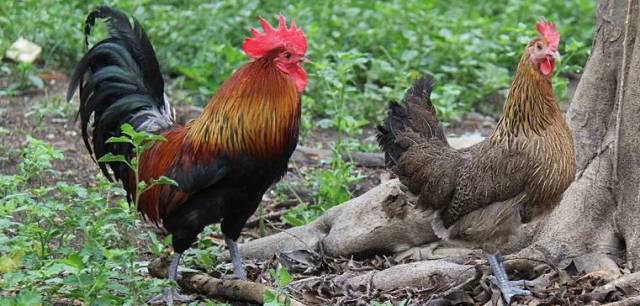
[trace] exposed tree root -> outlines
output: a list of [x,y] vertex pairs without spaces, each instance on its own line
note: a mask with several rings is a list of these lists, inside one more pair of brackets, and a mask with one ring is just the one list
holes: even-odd
[[[240,247],[241,254],[246,258],[261,259],[267,259],[278,253],[302,249],[310,250],[318,253],[336,257],[357,255],[380,254],[392,254],[403,251],[417,245],[421,245],[438,240],[433,231],[428,220],[428,213],[414,207],[409,201],[398,180],[394,179],[388,181],[360,196],[329,210],[315,222],[304,226],[294,228],[269,236],[244,243]],[[224,260],[228,255],[223,255]]]
[[598,292],[608,292],[618,290],[620,290],[627,294],[632,295],[640,294],[640,272],[637,272],[629,274],[620,277],[594,290]]
[[[223,298],[229,300],[255,303],[260,304],[264,303],[263,297],[266,290],[276,291],[262,284],[241,280],[226,280],[215,278],[203,273],[184,273],[178,280],[178,284],[183,288],[189,291],[197,293],[204,296]],[[159,278],[166,278],[169,262],[165,259],[156,259],[149,264],[148,268],[150,275]],[[304,304],[292,299],[291,306],[304,306]],[[280,300],[284,303],[285,297],[281,295]]]
[[627,299],[621,301],[610,303],[604,304],[607,306],[633,306],[640,305],[640,296],[636,296],[636,297],[627,298]]
[[369,286],[373,289],[390,290],[405,287],[432,288],[454,286],[466,283],[476,278],[476,271],[473,266],[456,264],[445,260],[434,260],[430,261],[423,261],[406,264],[397,265],[381,271],[374,271],[346,279],[345,283],[352,287],[365,286]]

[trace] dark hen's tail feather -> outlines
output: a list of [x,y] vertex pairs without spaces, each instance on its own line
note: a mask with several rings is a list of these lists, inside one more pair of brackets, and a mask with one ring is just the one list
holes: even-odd
[[[119,136],[121,124],[130,123],[135,129],[156,133],[168,128],[174,123],[171,109],[164,95],[164,84],[157,59],[152,46],[140,24],[134,20],[132,25],[128,17],[120,11],[102,5],[90,13],[87,17],[84,30],[86,48],[90,48],[88,40],[96,19],[106,19],[109,33],[109,37],[95,44],[83,57],[77,65],[68,88],[67,97],[70,101],[79,85],[80,105],[78,115],[81,121],[82,136],[88,151],[98,158],[109,152],[128,156],[132,147],[128,145],[104,143],[112,136]],[[117,179],[128,181],[128,170],[122,163],[111,163],[110,165]],[[89,140],[89,121],[93,114],[92,135],[92,146]],[[111,178],[104,164],[99,164],[102,171],[110,180]]]
[[[394,102],[390,103],[387,117],[382,125],[378,125],[378,134],[377,138],[380,145],[385,153],[385,158],[387,167],[392,167],[396,165],[400,157],[408,148],[407,143],[417,143],[422,140],[426,140],[436,137],[446,144],[447,143],[443,129],[437,118],[436,110],[431,102],[430,97],[433,87],[433,78],[430,76],[425,76],[414,82],[413,86],[407,90],[401,104]],[[398,137],[402,137],[404,141],[399,142]]]

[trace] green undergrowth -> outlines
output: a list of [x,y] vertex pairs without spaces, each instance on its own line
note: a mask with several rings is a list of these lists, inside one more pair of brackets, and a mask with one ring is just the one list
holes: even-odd
[[[65,157],[62,152],[43,141],[27,136],[26,145],[19,150],[18,163],[14,174],[0,174],[0,289],[0,305],[50,305],[56,302],[81,302],[85,305],[142,305],[153,295],[161,293],[164,288],[169,285],[167,281],[144,276],[142,272],[146,266],[143,256],[147,255],[160,256],[167,253],[170,238],[162,240],[143,226],[139,216],[129,205],[124,197],[124,190],[111,184],[100,175],[89,186],[67,183],[53,166],[53,162],[61,162]],[[218,249],[208,240],[202,240],[197,248],[187,254],[185,263],[193,267],[217,268]],[[160,178],[155,184],[168,184]],[[204,301],[210,306],[216,303]]]
[[[22,148],[16,174],[0,176],[0,285],[5,303],[12,305],[8,297],[18,293],[12,300],[19,305],[24,305],[22,300],[39,301],[49,304],[58,299],[79,300],[89,305],[142,304],[151,293],[159,293],[162,281],[141,276],[138,270],[142,268],[138,262],[139,251],[136,240],[146,239],[146,231],[141,231],[138,216],[132,213],[122,195],[123,191],[103,179],[98,179],[96,186],[85,186],[77,184],[70,184],[58,179],[60,175],[52,166],[53,161],[64,159],[63,153],[40,140],[29,137],[26,146]],[[35,301],[24,304],[39,305]]]
[[[437,82],[434,99],[444,120],[459,117],[463,112],[476,109],[496,109],[482,105],[504,96],[524,45],[536,34],[533,25],[541,15],[556,22],[562,35],[560,50],[563,56],[556,73],[579,72],[588,55],[593,27],[594,2],[587,0],[559,1],[548,0],[534,1],[503,0],[499,1],[370,1],[353,0],[341,1],[259,1],[243,0],[221,1],[175,1],[112,0],[104,2],[115,6],[134,16],[143,24],[155,47],[164,72],[176,80],[175,91],[187,90],[179,102],[203,105],[229,75],[248,60],[239,49],[250,28],[258,26],[258,16],[263,16],[274,23],[279,12],[295,20],[306,32],[309,42],[309,56],[314,63],[307,66],[310,82],[303,101],[310,126],[318,125],[341,129],[354,129],[379,122],[388,100],[399,99],[412,80],[425,73],[433,74]],[[82,23],[89,10],[102,2],[80,1],[25,0],[6,3],[0,9],[0,51],[4,50],[20,35],[43,46],[42,66],[69,72],[82,53]],[[556,92],[561,99],[566,99],[566,79],[559,76],[556,80]],[[340,114],[333,112],[336,96],[344,95],[344,108]],[[346,66],[350,70],[348,77],[340,77],[340,69]]]

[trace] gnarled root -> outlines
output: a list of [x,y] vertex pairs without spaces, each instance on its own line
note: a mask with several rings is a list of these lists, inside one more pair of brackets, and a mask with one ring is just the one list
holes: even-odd
[[[307,249],[334,257],[345,256],[375,254],[391,254],[406,250],[414,246],[438,240],[433,231],[428,220],[428,213],[413,206],[408,200],[408,196],[403,190],[403,185],[396,178],[374,188],[362,195],[329,210],[314,222],[307,225],[290,229],[277,234],[247,242],[240,245],[240,252],[244,258],[267,259],[277,253],[303,249]],[[224,254],[223,260],[229,255]]]

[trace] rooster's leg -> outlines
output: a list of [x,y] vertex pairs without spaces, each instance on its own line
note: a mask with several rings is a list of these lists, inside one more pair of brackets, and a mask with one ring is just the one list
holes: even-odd
[[[173,305],[174,302],[185,303],[192,301],[193,299],[188,296],[183,295],[179,294],[176,288],[172,286],[172,287],[165,289],[164,294],[153,297],[148,303],[153,305],[158,303],[163,302],[167,305]],[[175,252],[173,256],[170,265],[168,269],[168,278],[176,283],[177,277],[178,267],[181,257],[182,253]]]
[[529,291],[515,287],[508,279],[502,260],[501,255],[495,254],[497,255],[488,255],[487,259],[492,269],[496,279],[497,285],[501,293],[503,298],[506,305],[510,305],[512,298],[516,296],[529,295],[530,293]]
[[225,236],[225,241],[227,245],[230,255],[231,259],[234,269],[234,276],[239,279],[246,280],[246,273],[239,251],[238,246],[236,241]]

